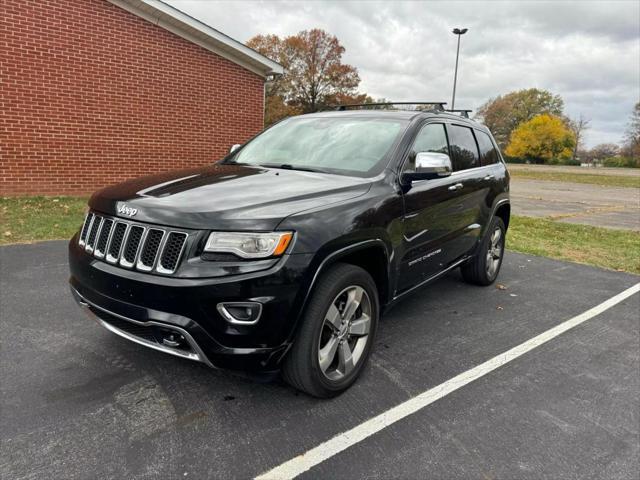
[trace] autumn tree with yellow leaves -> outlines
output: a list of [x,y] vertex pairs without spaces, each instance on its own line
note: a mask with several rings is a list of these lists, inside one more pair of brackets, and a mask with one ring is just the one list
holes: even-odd
[[562,119],[556,116],[548,114],[543,114],[534,117],[530,120],[520,124],[511,134],[510,140],[505,152],[508,156],[522,158],[536,162],[555,163],[561,160],[571,159],[576,140],[574,134]]
[[504,149],[508,144],[511,134],[521,124],[530,120],[537,115],[548,114],[561,117],[563,113],[564,102],[561,97],[547,90],[535,88],[530,88],[511,92],[490,99],[478,108],[476,118],[488,127],[491,131],[500,148]]

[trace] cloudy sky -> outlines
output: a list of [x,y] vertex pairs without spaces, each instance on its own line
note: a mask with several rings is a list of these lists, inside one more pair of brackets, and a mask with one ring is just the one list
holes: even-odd
[[620,142],[633,105],[640,100],[640,2],[636,0],[618,1],[556,1],[420,2],[332,1],[278,2],[187,0],[164,0],[172,5],[243,43],[256,34],[292,35],[302,30],[319,27],[337,36],[346,50],[344,61],[357,67],[361,78],[360,91],[394,100],[451,100],[456,38],[451,32],[452,27],[466,27],[470,29],[462,38],[456,107],[475,109],[489,98],[517,89],[532,87],[547,89],[562,96],[565,102],[565,112],[571,116],[583,115],[592,121],[585,140],[588,147],[605,142]]

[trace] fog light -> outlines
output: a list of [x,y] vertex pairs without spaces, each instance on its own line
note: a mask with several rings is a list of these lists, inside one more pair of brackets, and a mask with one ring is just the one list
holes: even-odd
[[233,324],[250,325],[257,323],[260,318],[262,311],[262,304],[257,302],[223,302],[217,304],[217,310],[227,321]]

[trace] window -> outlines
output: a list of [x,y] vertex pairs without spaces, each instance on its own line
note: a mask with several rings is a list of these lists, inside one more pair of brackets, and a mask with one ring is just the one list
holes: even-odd
[[449,126],[453,170],[456,171],[472,168],[480,166],[478,148],[472,131],[470,128],[454,125]]
[[475,129],[476,138],[478,142],[480,153],[481,166],[498,163],[499,157],[495,147],[489,136],[484,132]]
[[415,171],[415,158],[417,153],[422,152],[433,152],[449,154],[447,139],[444,126],[443,124],[428,124],[423,127],[415,138],[411,153],[405,167],[405,171]]
[[289,168],[312,169],[336,174],[362,176],[372,176],[380,172],[387,165],[387,155],[398,140],[406,127],[406,122],[387,118],[367,118],[345,117],[296,117],[285,120],[268,129],[253,139],[231,159],[229,163],[269,166],[278,166],[285,165]]

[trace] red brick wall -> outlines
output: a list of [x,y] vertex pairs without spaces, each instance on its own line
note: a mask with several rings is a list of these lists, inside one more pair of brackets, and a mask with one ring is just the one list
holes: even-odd
[[140,175],[209,163],[222,157],[231,144],[243,142],[260,130],[263,124],[263,81],[261,77],[221,57],[103,0],[0,0],[0,194],[84,194],[106,185]]

